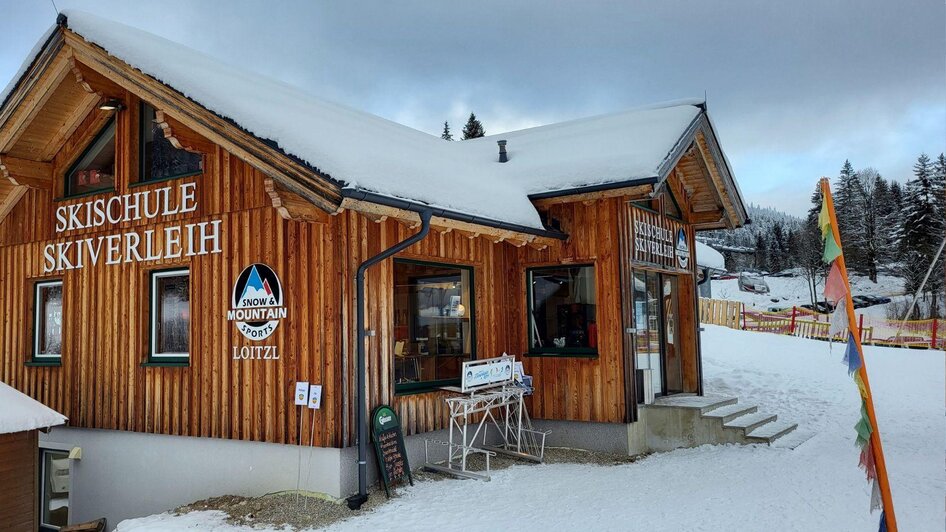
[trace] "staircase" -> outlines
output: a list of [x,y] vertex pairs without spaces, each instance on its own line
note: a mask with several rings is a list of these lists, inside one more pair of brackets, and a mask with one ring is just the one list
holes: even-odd
[[794,449],[815,435],[809,432],[797,431],[797,423],[779,420],[777,415],[759,412],[756,405],[739,403],[737,398],[715,395],[698,396],[694,395],[674,395],[656,399],[654,404],[644,406],[647,413],[648,445],[656,450],[668,450],[674,448],[713,444],[735,443],[742,444],[766,444],[778,447]]

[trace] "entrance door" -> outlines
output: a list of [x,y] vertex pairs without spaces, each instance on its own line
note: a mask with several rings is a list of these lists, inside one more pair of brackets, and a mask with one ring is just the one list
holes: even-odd
[[662,281],[663,339],[662,343],[666,394],[683,392],[683,377],[682,348],[680,344],[679,311],[679,300],[681,295],[678,289],[678,277],[674,275],[665,275],[661,274]]
[[661,395],[663,391],[663,380],[661,362],[661,340],[660,291],[659,274],[650,271],[634,269],[633,274],[633,318],[636,331],[634,343],[635,360],[637,369],[651,370],[650,375],[654,395]]
[[659,273],[647,270],[635,269],[633,273],[633,318],[636,331],[634,344],[636,368],[650,370],[650,379],[655,396],[683,392],[682,352],[679,335],[679,293],[677,276]]

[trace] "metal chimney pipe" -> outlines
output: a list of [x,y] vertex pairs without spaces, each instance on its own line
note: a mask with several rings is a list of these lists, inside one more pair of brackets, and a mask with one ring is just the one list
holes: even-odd
[[507,140],[498,140],[497,143],[499,147],[499,162],[504,163],[508,161],[508,158],[506,148]]

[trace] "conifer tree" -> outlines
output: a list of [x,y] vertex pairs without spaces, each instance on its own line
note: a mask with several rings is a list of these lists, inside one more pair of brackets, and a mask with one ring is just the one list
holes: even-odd
[[[937,217],[937,210],[934,183],[934,169],[927,154],[920,154],[914,167],[914,178],[907,183],[901,211],[902,221],[899,233],[900,272],[905,281],[905,287],[908,293],[914,293],[919,287],[943,238],[944,227],[946,223],[941,216]],[[943,285],[943,277],[934,275],[930,277],[926,287],[924,299],[929,303],[929,315],[938,315],[938,303],[932,296],[939,293]]]
[[863,257],[864,232],[861,222],[865,206],[864,193],[861,182],[848,159],[846,160],[841,170],[833,192],[834,202],[840,235],[845,252],[845,262],[850,270],[860,273],[868,273]]
[[485,130],[480,122],[476,117],[474,113],[471,113],[467,122],[462,130],[463,140],[482,137],[485,136]]
[[441,137],[443,140],[452,141],[453,139],[452,133],[451,133],[449,125],[447,121],[445,121],[443,125],[443,129]]

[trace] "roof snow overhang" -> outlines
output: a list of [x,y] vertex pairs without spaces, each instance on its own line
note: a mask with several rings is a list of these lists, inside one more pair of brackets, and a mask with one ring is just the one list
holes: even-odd
[[[652,176],[594,184],[532,194],[528,196],[539,209],[555,204],[594,200],[612,197],[623,197],[629,199],[653,197],[662,191],[667,190],[692,208],[686,219],[699,230],[706,230],[739,227],[748,223],[748,212],[728,162],[722,150],[704,105],[699,106],[701,110],[680,136]],[[703,195],[703,202],[690,201],[699,195]]]

